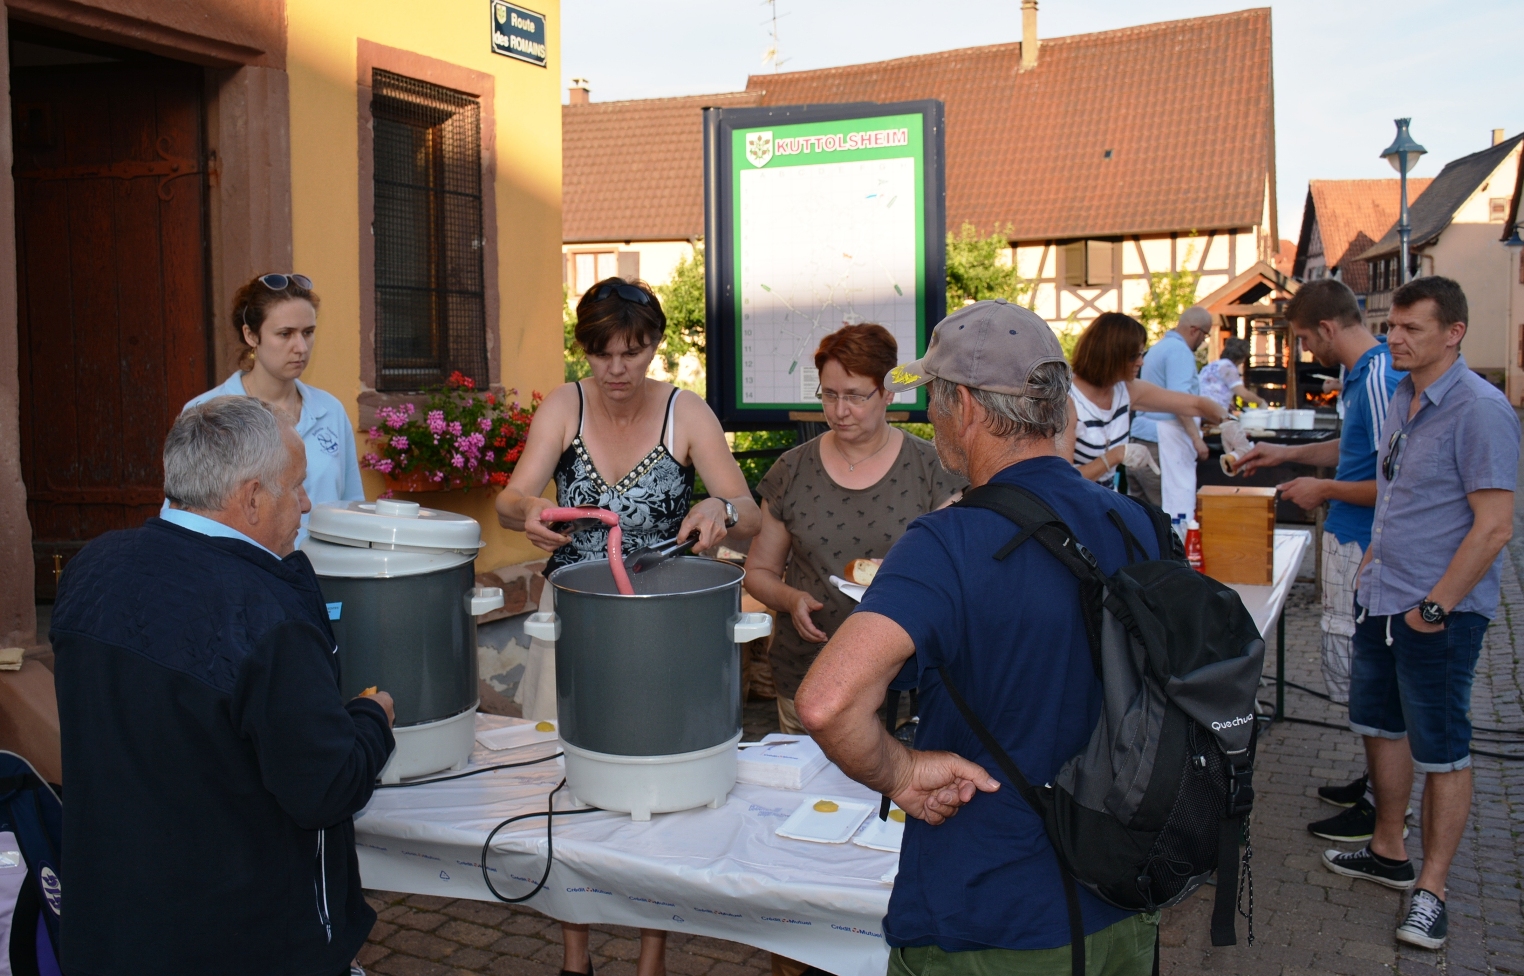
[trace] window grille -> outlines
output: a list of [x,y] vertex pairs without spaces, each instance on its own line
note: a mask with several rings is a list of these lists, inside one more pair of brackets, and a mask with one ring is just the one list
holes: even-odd
[[456,370],[483,386],[488,383],[483,248],[480,100],[466,94],[385,71],[374,70],[371,108],[374,124],[374,212],[377,390],[414,391],[439,384]]

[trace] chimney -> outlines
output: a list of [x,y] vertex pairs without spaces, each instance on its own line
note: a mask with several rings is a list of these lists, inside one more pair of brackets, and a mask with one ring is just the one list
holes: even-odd
[[1021,70],[1026,71],[1036,67],[1038,59],[1037,10],[1037,0],[1022,0],[1022,19]]
[[1506,133],[1506,129],[1496,128],[1492,130],[1492,136],[1491,145],[1497,145],[1505,141]]
[[584,105],[590,103],[590,88],[589,81],[584,78],[573,78],[569,90],[569,105]]

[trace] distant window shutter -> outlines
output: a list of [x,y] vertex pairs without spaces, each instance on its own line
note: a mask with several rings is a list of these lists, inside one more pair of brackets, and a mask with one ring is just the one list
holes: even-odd
[[385,71],[373,71],[371,110],[374,122],[374,205],[377,389],[410,392],[440,384],[455,370],[484,386],[489,382],[486,343],[481,156],[481,113],[479,100],[466,94]]
[[1110,285],[1113,280],[1113,243],[1108,241],[1092,241],[1085,241],[1086,263],[1085,279],[1087,285]]
[[1067,286],[1074,287],[1082,287],[1085,283],[1085,242],[1078,241],[1063,245],[1062,251],[1064,260],[1064,281]]
[[638,280],[640,276],[640,252],[635,250],[623,251],[617,253],[618,276],[628,281]]

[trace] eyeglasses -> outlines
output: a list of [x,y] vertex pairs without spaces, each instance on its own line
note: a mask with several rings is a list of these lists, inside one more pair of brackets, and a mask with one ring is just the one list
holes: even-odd
[[629,301],[648,306],[650,299],[649,295],[641,289],[628,284],[617,284],[609,283],[601,286],[595,294],[594,301],[602,301],[608,298],[612,294]]
[[287,274],[273,273],[260,276],[257,280],[266,287],[273,291],[283,291],[292,283],[305,290],[311,290],[313,286],[311,279],[304,275],[293,273]]
[[843,402],[852,407],[859,407],[871,400],[879,391],[867,395],[857,394],[839,394],[833,391],[823,391],[818,386],[814,397],[826,404],[835,405],[838,401]]
[[1397,429],[1389,440],[1387,448],[1387,454],[1382,465],[1382,474],[1389,483],[1393,480],[1397,469],[1397,461],[1402,447],[1405,442],[1405,432]]

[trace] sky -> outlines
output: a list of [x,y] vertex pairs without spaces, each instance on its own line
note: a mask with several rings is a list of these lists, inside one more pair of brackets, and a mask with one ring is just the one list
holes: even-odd
[[[1445,162],[1487,147],[1494,127],[1515,134],[1524,129],[1524,3],[1514,0],[1272,0],[1279,223],[1281,237],[1296,240],[1309,178],[1381,178],[1395,175],[1379,154],[1395,137],[1394,117],[1411,116],[1413,137],[1428,150],[1413,172],[1418,176],[1435,176]],[[594,101],[733,91],[743,89],[748,75],[774,70],[761,59],[772,43],[772,4],[754,0],[561,0],[563,90],[573,77],[588,78]],[[776,0],[780,71],[803,70],[867,62],[955,48],[1021,40],[1020,0]],[[1256,4],[1221,0],[1041,0],[1038,37],[1057,37],[1244,9]]]

